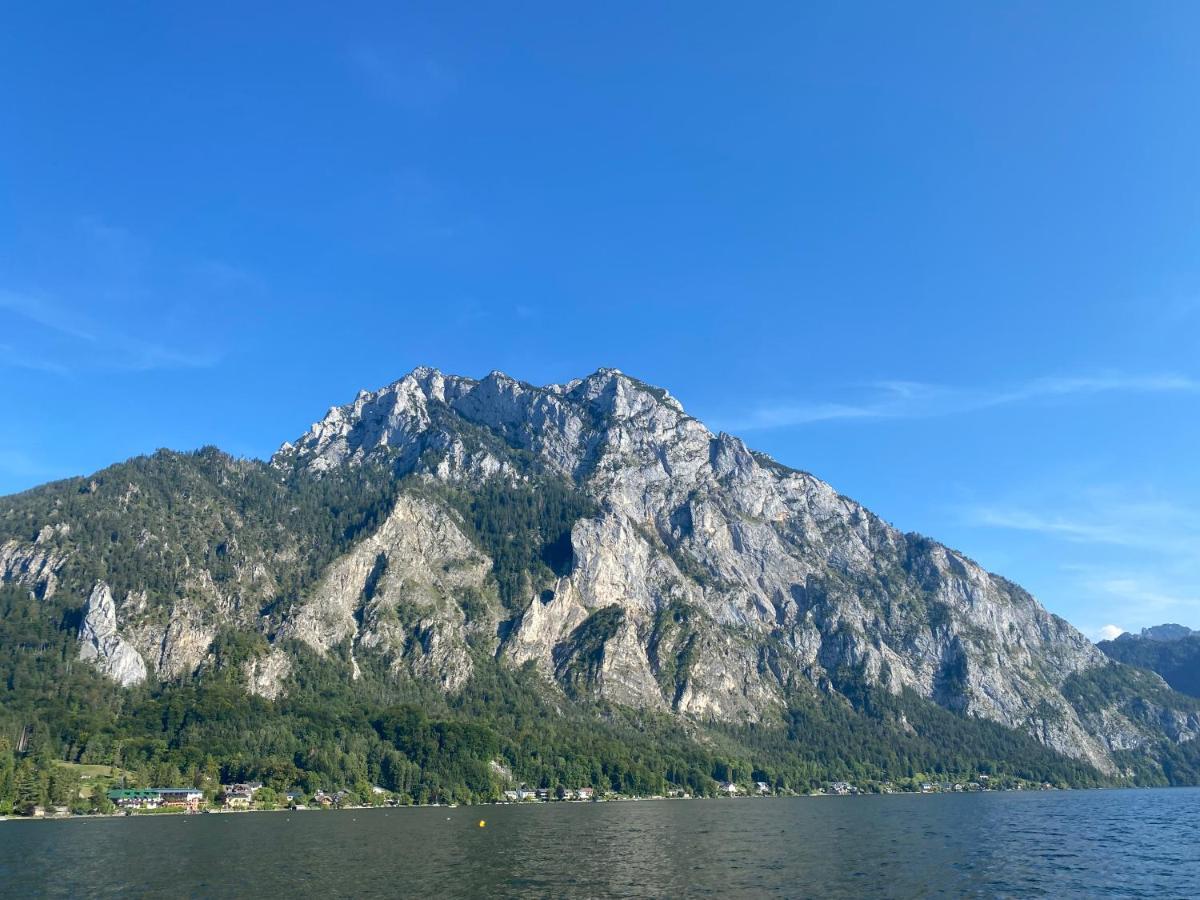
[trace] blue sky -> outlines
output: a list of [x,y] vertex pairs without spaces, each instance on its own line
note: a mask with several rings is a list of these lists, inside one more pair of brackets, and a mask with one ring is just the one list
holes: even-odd
[[671,389],[694,414],[861,500],[901,528],[930,534],[1018,581],[1090,634],[1174,620],[1200,627],[1200,247],[1199,7],[1189,3],[1014,3],[928,4],[295,4],[247,11],[242,4],[8,4],[0,26],[0,494],[152,450],[215,444],[240,455],[264,456],[360,388],[381,386],[421,363],[476,377],[496,367],[536,384],[567,379],[609,364]]

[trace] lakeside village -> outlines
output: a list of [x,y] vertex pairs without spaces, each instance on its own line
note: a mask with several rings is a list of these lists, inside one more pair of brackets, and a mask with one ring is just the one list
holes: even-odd
[[[186,813],[226,813],[250,811],[354,809],[445,804],[415,804],[405,795],[398,795],[377,785],[365,790],[317,791],[309,795],[298,791],[279,791],[258,782],[223,785],[216,791],[192,787],[107,787],[103,784],[87,785],[89,774],[82,774],[83,786],[72,803],[63,805],[32,804],[13,811],[15,817],[48,819],[78,816]],[[783,796],[842,796],[908,793],[930,794],[1063,789],[1063,786],[979,774],[971,781],[937,781],[907,780],[899,785],[889,781],[860,784],[833,780],[820,789],[803,794],[761,781],[745,783],[719,782],[717,798],[736,798]],[[522,784],[515,789],[503,790],[492,803],[511,804],[561,802],[602,802],[681,799],[703,799],[683,790],[672,790],[663,795],[640,797],[604,791],[593,787],[532,787]]]

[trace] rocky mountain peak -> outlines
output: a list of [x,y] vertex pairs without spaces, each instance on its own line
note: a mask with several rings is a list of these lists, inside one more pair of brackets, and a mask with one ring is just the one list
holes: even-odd
[[548,470],[578,478],[593,464],[599,448],[606,443],[624,445],[654,443],[662,447],[685,435],[679,430],[686,423],[691,440],[708,441],[711,437],[705,428],[685,414],[681,405],[668,393],[608,367],[581,379],[539,387],[523,382],[496,369],[480,380],[444,374],[434,368],[420,367],[395,382],[377,391],[361,391],[352,403],[334,407],[295,442],[284,443],[273,459],[278,464],[293,462],[318,472],[343,463],[353,464],[382,451],[395,456],[399,470],[410,470],[428,450],[455,463],[446,471],[459,474],[490,475],[506,468],[506,462],[480,444],[480,427],[512,448],[534,452]]
[[[756,718],[781,702],[783,685],[799,679],[816,683],[846,670],[895,692],[908,689],[967,712],[1025,728],[1034,709],[1053,710],[1040,737],[1051,745],[1107,766],[1106,749],[1091,736],[1053,684],[1104,661],[1084,636],[1040,607],[1028,594],[937,543],[904,535],[821,481],[756,454],[734,435],[714,435],[667,392],[609,367],[582,378],[539,388],[496,371],[477,381],[422,368],[331,413],[279,457],[317,471],[387,452],[401,474],[419,470],[436,480],[480,482],[486,478],[560,477],[596,502],[598,515],[577,522],[570,535],[572,570],[517,614],[497,652],[516,663],[534,661],[550,678],[578,686],[577,654],[587,654],[588,690],[637,706],[673,705],[679,712],[722,718]],[[661,632],[664,613],[690,624]],[[762,679],[763,655],[770,646],[772,677]],[[663,671],[675,671],[675,687],[663,688]],[[603,632],[588,625],[609,609]]]

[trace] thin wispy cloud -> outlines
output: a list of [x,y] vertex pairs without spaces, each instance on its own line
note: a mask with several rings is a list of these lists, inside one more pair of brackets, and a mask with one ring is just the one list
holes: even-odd
[[51,331],[67,337],[89,342],[93,342],[97,339],[92,330],[84,327],[80,317],[43,299],[26,294],[0,290],[0,310],[26,320]]
[[[1109,621],[1138,623],[1136,627],[1180,620],[1194,624],[1200,616],[1200,573],[1193,567],[1182,570],[1175,568],[1167,574],[1149,565],[1126,564],[1122,565],[1087,564],[1063,566],[1078,595],[1087,598],[1088,606],[1103,614]],[[1126,628],[1107,624],[1101,628],[1091,627],[1083,630],[1095,639],[1112,638]]]
[[10,345],[0,343],[0,367],[14,368],[62,376],[69,374],[69,369],[65,366],[48,359],[44,359],[29,355]]
[[1060,399],[1108,394],[1152,394],[1175,393],[1200,394],[1200,379],[1173,374],[1127,375],[1122,373],[1085,376],[1045,377],[998,389],[966,388],[902,380],[876,382],[866,386],[864,399],[851,402],[812,401],[784,401],[760,405],[742,417],[720,422],[726,431],[748,431],[790,427],[837,420],[890,420],[936,417],[968,413],[993,408]]
[[469,326],[481,323],[489,318],[489,312],[479,301],[471,299],[460,302],[453,310],[454,319],[457,324],[463,326]]
[[142,235],[91,213],[67,220],[55,234],[63,270],[71,275],[60,279],[46,273],[27,278],[28,286],[0,285],[0,368],[29,370],[63,377],[81,372],[143,372],[156,370],[206,368],[220,362],[221,354],[204,345],[190,299],[203,296],[206,306],[219,294],[243,293],[262,286],[250,271],[218,258],[178,259],[157,251]]
[[1120,546],[1137,546],[1144,539],[1118,526],[1075,520],[1054,515],[1048,516],[1021,509],[981,507],[971,511],[971,523],[976,525],[1031,532],[1059,537],[1072,542],[1110,544]]
[[28,294],[0,290],[0,322],[4,315],[30,323],[58,340],[53,349],[47,348],[40,354],[4,347],[5,352],[0,354],[0,366],[33,370],[59,375],[67,375],[80,370],[145,371],[160,369],[209,367],[219,362],[219,354],[207,351],[190,351],[147,340],[91,320],[78,310]]
[[[1173,617],[1200,622],[1200,510],[1155,496],[1137,496],[1112,487],[1043,497],[1035,501],[970,506],[962,511],[967,525],[1027,533],[1049,543],[1061,557],[1062,590],[1075,596],[1087,608],[1104,617],[1100,621],[1157,624]],[[1101,637],[1102,627],[1084,628],[1093,637]]]
[[1195,554],[1200,560],[1200,512],[1162,500],[1131,499],[1113,496],[1109,491],[1094,491],[1082,497],[1064,511],[1062,500],[1045,500],[1038,509],[1020,505],[990,504],[973,505],[964,510],[964,519],[971,525],[1029,532],[1082,544],[1095,544],[1182,554]]
[[395,105],[409,109],[422,109],[438,105],[451,95],[456,86],[456,79],[452,71],[436,60],[426,55],[395,50],[387,50],[371,45],[360,45],[349,50],[348,58],[351,68],[369,91],[381,99]]
[[988,399],[988,405],[1000,405],[1044,398],[1111,393],[1200,393],[1200,380],[1179,375],[1103,375],[1078,377],[1056,377],[1036,379],[1012,391],[1000,393]]
[[895,415],[887,405],[863,406],[833,403],[798,403],[763,406],[753,411],[748,418],[726,422],[721,427],[728,431],[758,430],[794,426],[843,419],[866,419],[891,417]]
[[1099,592],[1136,606],[1143,615],[1147,612],[1162,614],[1183,608],[1194,607],[1198,599],[1197,595],[1189,591],[1178,591],[1167,585],[1160,584],[1157,580],[1127,573],[1104,573],[1089,581],[1088,585]]
[[136,253],[140,255],[145,249],[144,244],[128,229],[108,221],[103,217],[92,214],[78,216],[76,220],[77,227],[96,245],[110,254],[126,256]]

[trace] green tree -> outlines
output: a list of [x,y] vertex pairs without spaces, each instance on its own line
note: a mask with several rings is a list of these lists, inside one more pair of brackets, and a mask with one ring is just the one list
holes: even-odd
[[255,803],[260,809],[270,810],[276,808],[278,801],[278,796],[276,792],[272,787],[265,785],[255,792]]
[[44,806],[46,802],[46,775],[37,769],[29,758],[25,758],[18,765],[15,778],[16,784],[14,810],[23,815],[31,815],[35,806]]

